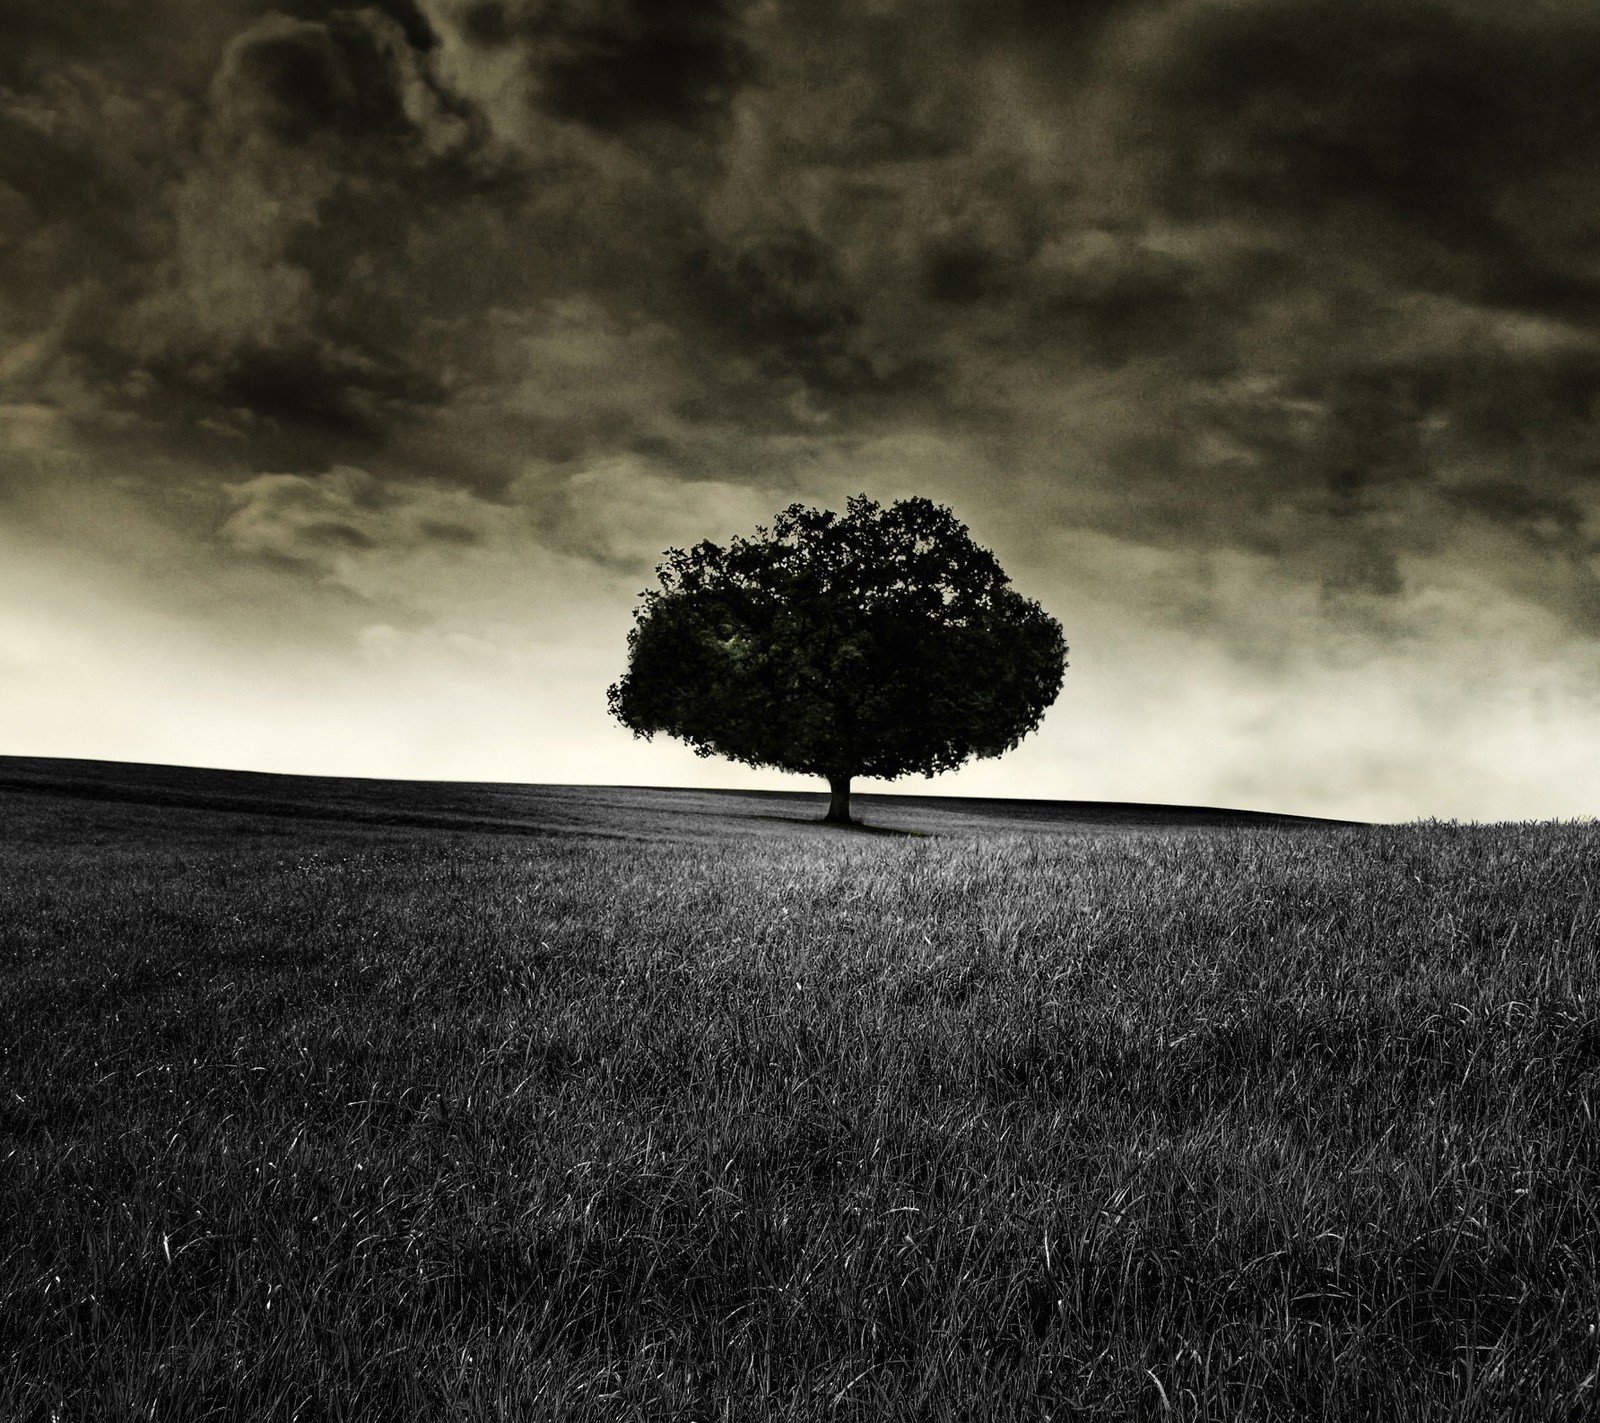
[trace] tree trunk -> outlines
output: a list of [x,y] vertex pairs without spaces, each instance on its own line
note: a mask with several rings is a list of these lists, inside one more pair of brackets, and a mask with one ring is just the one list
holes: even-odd
[[850,817],[849,806],[851,775],[829,775],[830,801],[825,821],[829,823],[850,824],[854,823]]

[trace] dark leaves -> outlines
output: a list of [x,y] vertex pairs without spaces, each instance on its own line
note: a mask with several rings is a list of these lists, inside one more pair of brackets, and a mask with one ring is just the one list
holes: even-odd
[[792,505],[754,538],[670,551],[659,571],[661,588],[646,593],[630,638],[630,670],[607,694],[612,714],[642,737],[665,731],[708,754],[809,774],[893,777],[953,769],[972,756],[999,756],[1033,730],[1060,690],[1066,649],[1058,622],[1015,592],[992,554],[976,545],[951,511],[919,497],[883,507],[863,496],[850,500],[845,514]]

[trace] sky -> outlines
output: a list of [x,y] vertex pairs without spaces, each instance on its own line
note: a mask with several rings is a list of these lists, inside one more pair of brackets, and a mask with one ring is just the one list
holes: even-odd
[[1059,701],[1020,749],[942,777],[859,789],[1223,805],[1373,820],[1579,818],[1600,808],[1600,18],[1589,0],[670,0],[0,0],[0,752],[405,778],[803,788],[810,783],[633,739],[605,715],[637,599],[665,548],[752,531],[783,506],[924,495],[948,505],[1066,630],[1070,664]]

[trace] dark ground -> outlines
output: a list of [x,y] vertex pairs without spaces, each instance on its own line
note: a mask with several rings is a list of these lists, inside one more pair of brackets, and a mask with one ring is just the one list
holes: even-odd
[[[813,793],[330,778],[70,759],[0,756],[0,827],[23,807],[16,797],[46,797],[371,826],[535,836],[593,836],[628,839],[697,839],[795,832],[797,825],[820,821],[828,800],[824,787]],[[867,829],[927,835],[1236,828],[1330,827],[1344,822],[1235,809],[1116,802],[1060,801],[856,793],[851,808]],[[836,833],[818,824],[817,833]]]
[[821,825],[825,795],[383,782],[0,758],[0,1420],[545,1418],[950,1423],[972,1418],[1467,1420],[1590,1417],[1600,1370],[1600,832],[1593,824],[1357,826],[1199,808],[862,795],[869,834]]

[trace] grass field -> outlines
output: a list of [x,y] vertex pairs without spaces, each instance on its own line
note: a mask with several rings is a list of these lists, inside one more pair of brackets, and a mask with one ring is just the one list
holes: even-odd
[[877,836],[811,826],[822,799],[305,782],[0,759],[0,1418],[970,1419],[1587,1417],[1600,1394],[1600,830],[1591,825],[1357,827],[1104,807],[1041,809],[861,798]]

